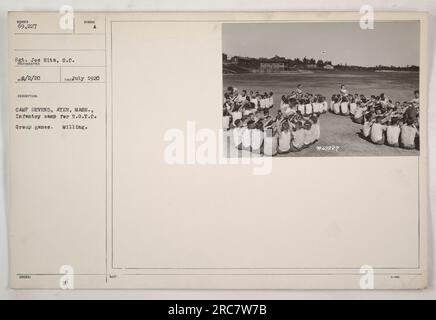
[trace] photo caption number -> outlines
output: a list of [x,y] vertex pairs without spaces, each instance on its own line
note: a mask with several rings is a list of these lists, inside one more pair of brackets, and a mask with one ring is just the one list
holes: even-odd
[[251,316],[249,317],[258,316],[266,316],[267,312],[267,305],[259,305],[229,304],[228,305],[224,304],[212,305],[210,309],[210,305],[198,306],[189,306],[176,304],[169,307],[168,311],[168,315],[173,316],[180,316],[182,315],[193,316],[196,318],[220,316]]
[[267,312],[266,305],[213,305],[212,315],[266,315]]

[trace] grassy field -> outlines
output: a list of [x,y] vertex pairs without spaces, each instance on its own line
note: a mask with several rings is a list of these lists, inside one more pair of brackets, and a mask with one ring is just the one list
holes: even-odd
[[[287,94],[294,89],[298,83],[302,84],[305,91],[313,93],[319,93],[325,95],[330,100],[332,93],[338,93],[340,84],[344,83],[350,93],[356,93],[368,95],[377,95],[383,92],[394,101],[404,101],[413,99],[413,91],[419,87],[419,73],[390,73],[358,72],[354,73],[322,72],[310,74],[248,74],[224,75],[224,89],[230,86],[236,87],[240,90],[244,89],[262,92],[273,91],[275,98],[275,105],[271,114],[275,114],[278,109],[280,98],[283,94]],[[320,141],[301,152],[288,154],[283,156],[408,156],[419,155],[419,150],[407,150],[385,146],[375,145],[361,138],[359,134],[361,126],[352,122],[349,117],[327,113],[320,117],[321,134]],[[327,147],[334,146],[335,151],[321,150],[317,147]]]

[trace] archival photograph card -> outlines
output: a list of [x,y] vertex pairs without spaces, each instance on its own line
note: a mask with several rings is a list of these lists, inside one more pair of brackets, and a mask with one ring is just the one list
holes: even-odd
[[427,287],[427,99],[428,93],[427,14],[415,12],[300,12],[212,13],[66,12],[9,12],[9,137],[8,156],[10,280],[11,288],[114,289],[418,289]]

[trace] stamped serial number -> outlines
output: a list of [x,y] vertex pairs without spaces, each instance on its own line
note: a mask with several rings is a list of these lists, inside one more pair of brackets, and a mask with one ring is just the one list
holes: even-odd
[[317,146],[316,149],[318,151],[337,151],[335,152],[339,151],[340,147],[336,145],[327,145],[325,146]]

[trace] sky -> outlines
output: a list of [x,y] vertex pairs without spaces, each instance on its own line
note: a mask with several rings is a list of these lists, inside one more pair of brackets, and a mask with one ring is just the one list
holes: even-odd
[[231,56],[236,55],[254,57],[264,57],[269,58],[275,55],[284,56],[288,58],[312,58],[332,61],[333,64],[343,64],[364,66],[387,65],[401,66],[412,65],[419,65],[419,21],[397,21],[395,22],[374,22],[374,29],[361,30],[358,22],[278,23],[229,23],[223,24],[223,52]]

